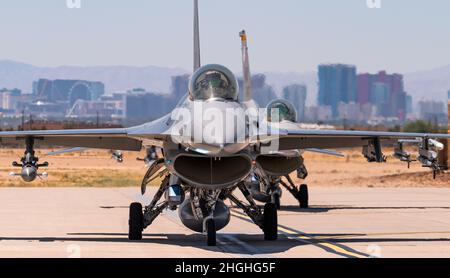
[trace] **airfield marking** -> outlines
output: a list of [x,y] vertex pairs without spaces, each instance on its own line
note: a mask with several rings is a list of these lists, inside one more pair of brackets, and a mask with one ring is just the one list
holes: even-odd
[[[231,234],[217,234],[217,242],[221,244],[216,246],[217,248],[221,249],[233,257],[252,258],[273,258],[276,256],[268,255],[258,255],[262,252],[259,249],[253,246],[238,239],[235,235]],[[162,216],[166,216],[172,222],[181,227],[186,229],[184,225],[181,224],[178,216],[177,216],[175,211],[166,210]],[[236,246],[233,246],[224,241],[223,238],[236,244]],[[245,254],[249,252],[251,254]],[[244,250],[244,252],[241,251]]]
[[[275,256],[271,255],[263,255],[258,253],[261,253],[260,249],[242,241],[238,239],[235,235],[229,234],[217,234],[218,238],[225,238],[231,241],[232,241],[240,246],[252,254],[238,254],[242,257],[247,258],[276,258]],[[218,246],[221,248],[222,247],[226,247],[225,249],[231,247],[224,242],[220,240],[218,240],[222,245]]]
[[[335,244],[309,235],[305,233],[282,225],[278,225],[278,231],[280,232],[288,238],[293,239],[319,247],[326,251],[339,255],[350,258],[370,258],[370,255],[363,253],[348,247],[341,244]],[[232,210],[231,213],[234,216],[244,221],[253,223],[250,217],[238,211]]]

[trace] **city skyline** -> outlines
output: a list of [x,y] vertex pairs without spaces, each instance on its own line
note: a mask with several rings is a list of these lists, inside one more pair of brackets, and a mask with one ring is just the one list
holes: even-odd
[[[285,0],[275,5],[272,1],[245,1],[229,0],[225,5],[223,1],[211,0],[201,4],[202,38],[202,57],[204,63],[223,63],[236,72],[241,72],[239,43],[237,33],[243,28],[248,30],[252,71],[259,72],[271,71],[282,72],[312,72],[319,63],[341,63],[358,65],[362,72],[376,72],[382,68],[390,72],[407,73],[437,68],[450,64],[450,37],[442,35],[448,33],[448,18],[449,2],[442,0],[433,1],[433,5],[423,1],[414,0],[382,1],[382,9],[368,9],[365,0],[333,1],[326,0],[312,1]],[[86,66],[103,65],[158,66],[191,69],[192,60],[191,1],[174,0],[170,1],[138,1],[133,4],[101,0],[82,1],[81,9],[68,9],[65,0],[53,0],[33,1],[18,0],[1,2],[0,7],[4,13],[0,19],[0,33],[7,43],[3,43],[0,59],[15,60],[39,66],[81,65]],[[434,49],[427,52],[423,49]]]
[[[135,88],[144,88],[150,91],[164,93],[169,93],[170,89],[170,79],[174,76],[189,74],[189,72],[178,69],[173,69],[154,67],[116,67],[112,66],[108,67],[72,67],[42,68],[20,63],[4,61],[0,61],[0,87],[12,89],[15,88],[21,89],[24,93],[28,93],[32,91],[32,82],[40,78],[47,79],[56,79],[87,80],[102,81],[105,85],[106,92],[110,94],[115,92],[124,91]],[[440,70],[413,74],[396,73],[390,72],[388,74],[397,74],[405,76],[405,90],[414,97],[415,102],[421,100],[446,99],[446,93],[450,87],[450,83],[443,79],[450,70],[450,66]],[[303,84],[307,86],[310,93],[308,94],[307,103],[310,105],[316,104],[318,89],[317,85],[318,81],[318,71],[317,71],[305,74],[289,73],[276,73],[264,72],[268,85],[272,86],[277,96],[281,98],[284,87],[294,84]],[[348,65],[356,67],[357,74],[366,74],[357,65]],[[376,74],[380,72],[389,72],[384,69],[381,69],[375,72],[367,73],[368,74]],[[252,73],[256,75],[261,74],[255,71]],[[267,103],[267,100],[262,100],[262,103]],[[334,65],[332,64],[321,64],[324,65]],[[237,77],[240,77],[239,72]]]

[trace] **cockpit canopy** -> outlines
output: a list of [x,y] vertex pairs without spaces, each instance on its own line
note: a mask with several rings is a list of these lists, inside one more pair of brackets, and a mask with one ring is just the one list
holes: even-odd
[[190,99],[194,101],[213,99],[220,99],[238,101],[239,91],[237,81],[233,73],[222,65],[206,65],[197,70],[193,75],[190,81],[189,89]]
[[273,101],[268,104],[267,109],[267,119],[269,122],[278,121],[276,122],[287,121],[296,122],[297,120],[297,112],[293,104],[286,100],[279,99]]

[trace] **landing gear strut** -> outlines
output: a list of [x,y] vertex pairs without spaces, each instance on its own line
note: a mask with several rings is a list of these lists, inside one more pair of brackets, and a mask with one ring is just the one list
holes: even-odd
[[281,208],[280,194],[276,193],[273,193],[272,196],[272,202],[275,206],[277,210],[280,210]]
[[[130,240],[141,240],[143,230],[152,224],[155,219],[169,206],[168,202],[166,201],[158,205],[158,202],[161,198],[169,186],[169,181],[170,177],[168,174],[163,180],[161,184],[159,189],[155,195],[151,203],[143,209],[142,205],[139,203],[132,203],[130,207],[129,224],[129,234],[128,236]],[[146,182],[146,178],[144,178],[144,182]]]

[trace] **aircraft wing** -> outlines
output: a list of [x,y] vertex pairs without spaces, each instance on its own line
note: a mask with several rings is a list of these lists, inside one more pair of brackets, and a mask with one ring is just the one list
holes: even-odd
[[281,130],[280,139],[280,149],[283,150],[294,149],[317,148],[321,149],[326,148],[347,148],[367,145],[370,140],[376,139],[380,139],[381,143],[386,143],[396,141],[403,139],[415,139],[419,138],[440,139],[450,139],[450,135],[446,134],[435,134],[413,133],[389,132],[354,131],[322,130],[287,129],[285,130]]
[[379,139],[383,145],[383,143],[389,143],[404,139],[427,139],[450,139],[450,134],[435,134],[415,133],[393,132],[356,131],[326,130],[302,129],[297,124],[291,123],[282,124],[278,125],[279,133],[279,150],[304,149],[312,148],[321,149],[350,148],[353,147],[364,146],[374,139]]
[[65,147],[73,147],[122,150],[127,151],[140,151],[145,141],[151,141],[156,144],[167,136],[170,123],[170,117],[166,116],[158,120],[140,126],[129,128],[101,129],[86,129],[64,130],[49,130],[15,131],[0,132],[0,145],[11,143],[14,144],[24,144],[26,138],[33,138],[35,145],[39,145]]
[[26,138],[33,138],[36,145],[71,147],[79,147],[105,149],[116,149],[134,151],[140,151],[142,144],[142,142],[133,138],[128,137],[127,129],[80,129],[76,130],[53,130],[31,131],[0,132],[0,145],[11,143],[14,144],[24,144]]

